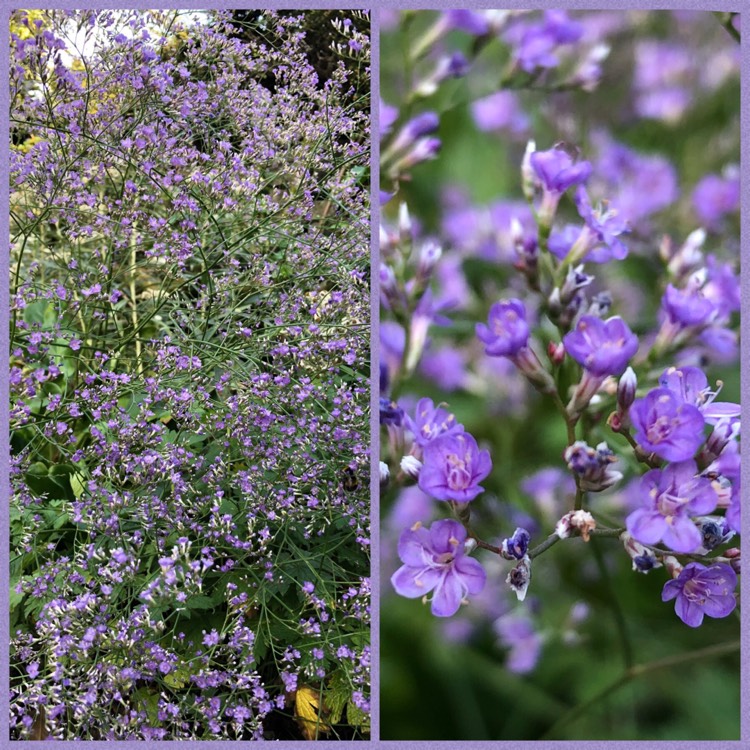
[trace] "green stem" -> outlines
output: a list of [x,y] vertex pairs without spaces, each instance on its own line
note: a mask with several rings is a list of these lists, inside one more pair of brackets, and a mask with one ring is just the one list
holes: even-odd
[[627,670],[633,667],[634,661],[632,642],[629,636],[623,611],[615,593],[616,588],[612,583],[602,552],[596,540],[592,538],[590,545],[605,590],[609,592],[609,602],[618,632],[622,649],[624,665]]
[[700,659],[723,656],[740,650],[741,641],[737,640],[710,646],[690,652],[675,655],[644,664],[636,664],[625,670],[622,675],[588,699],[574,707],[554,723],[539,740],[549,739],[556,736],[561,728],[569,724],[588,712],[590,708],[631,681],[660,670],[669,668]]

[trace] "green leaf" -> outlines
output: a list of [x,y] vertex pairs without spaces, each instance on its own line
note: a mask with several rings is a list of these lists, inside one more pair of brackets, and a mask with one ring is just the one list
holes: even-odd
[[86,488],[83,482],[84,476],[77,472],[70,475],[70,482],[73,493],[76,499],[80,499],[84,493]]
[[350,725],[359,729],[365,733],[369,733],[370,729],[370,716],[360,709],[350,700],[347,704],[346,711],[347,717],[347,721]]
[[158,707],[159,697],[158,693],[153,693],[147,688],[143,687],[135,691],[134,696],[138,705],[145,710],[150,723],[154,725],[158,722]]
[[351,697],[351,686],[339,671],[332,676],[325,700],[326,706],[330,712],[330,720],[331,724],[340,724],[344,710]]
[[190,683],[190,670],[186,667],[179,667],[179,668],[166,674],[163,678],[163,682],[169,687],[176,690],[182,689]]
[[190,596],[184,605],[191,611],[202,610],[212,610],[216,608],[216,606],[223,602],[224,596],[224,592],[218,591],[209,596],[201,594]]

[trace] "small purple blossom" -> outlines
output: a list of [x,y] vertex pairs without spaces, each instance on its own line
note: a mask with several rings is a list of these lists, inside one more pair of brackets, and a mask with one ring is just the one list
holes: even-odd
[[692,285],[684,289],[678,289],[669,283],[662,299],[662,306],[671,322],[682,327],[700,326],[709,323],[711,318],[715,313],[715,307],[711,300],[705,297],[701,290]]
[[626,520],[627,528],[632,537],[643,544],[652,545],[662,541],[675,552],[692,553],[702,545],[702,534],[690,517],[713,512],[717,503],[717,496],[709,480],[697,475],[697,467],[693,460],[670,464],[664,469],[652,469],[641,478],[639,488],[643,506],[630,514]]
[[575,329],[564,336],[563,341],[566,352],[587,371],[598,376],[622,374],[638,348],[638,339],[631,331],[623,319],[618,316],[612,317],[605,321],[591,315],[583,315]]
[[685,402],[674,392],[667,388],[652,389],[644,398],[636,400],[630,408],[630,418],[635,429],[635,440],[645,449],[668,461],[684,461],[692,458],[704,440],[704,418],[698,408]]
[[485,344],[485,353],[490,356],[504,356],[513,357],[523,348],[527,346],[529,335],[529,328],[526,318],[526,312],[523,303],[517,299],[494,303],[489,311],[488,324],[478,323],[475,328],[477,337]]
[[585,244],[587,251],[580,259],[597,263],[604,263],[613,259],[621,260],[627,257],[629,248],[619,239],[620,235],[630,232],[628,225],[616,209],[610,208],[606,202],[602,202],[595,210],[592,206],[584,185],[579,185],[575,194],[575,203],[580,216],[585,221],[586,239]]
[[478,561],[465,555],[464,545],[467,535],[466,529],[457,521],[445,519],[436,522],[428,529],[418,524],[402,533],[398,545],[399,557],[404,564],[391,576],[391,583],[398,594],[408,598],[420,598],[434,591],[431,602],[432,614],[439,617],[448,617],[456,613],[467,594],[477,594],[483,589],[486,579],[485,570]]
[[524,528],[518,527],[510,538],[503,539],[501,547],[504,556],[508,559],[514,559],[521,560],[526,555],[530,538],[530,533]]
[[696,185],[692,194],[692,202],[697,215],[702,225],[709,229],[716,230],[721,228],[722,220],[726,215],[738,210],[740,201],[740,189],[739,170],[724,177],[714,174],[705,175]]
[[708,567],[696,562],[691,562],[686,565],[677,578],[667,582],[662,591],[662,601],[666,602],[676,598],[675,611],[678,617],[687,625],[694,628],[701,625],[705,615],[714,618],[722,618],[728,616],[736,608],[736,599],[734,593],[737,583],[737,577],[734,571],[729,565],[722,563],[712,565]]
[[530,23],[522,22],[511,28],[505,38],[515,47],[514,55],[523,71],[532,72],[540,68],[555,68],[560,64],[559,46],[577,42],[583,34],[583,27],[578,21],[570,19],[565,10],[546,10],[541,21]]
[[697,407],[708,424],[716,424],[720,421],[739,417],[741,412],[740,405],[728,402],[716,402],[715,399],[721,389],[721,383],[716,391],[712,391],[708,384],[708,380],[705,374],[701,369],[694,367],[687,367],[677,368],[671,367],[664,371],[659,379],[659,387],[667,388],[679,396],[683,402]]
[[492,463],[488,450],[479,450],[475,439],[468,433],[463,432],[456,434],[446,434],[425,444],[423,455],[423,466],[419,475],[419,486],[422,491],[438,500],[452,500],[462,503],[469,502],[483,491],[479,483],[490,474]]
[[408,428],[413,432],[415,441],[419,446],[424,446],[438,437],[446,435],[454,435],[464,431],[464,427],[456,421],[455,416],[440,406],[436,407],[430,398],[422,398],[417,404],[413,421],[407,415],[406,419]]
[[531,619],[520,615],[510,614],[498,619],[494,624],[494,629],[498,636],[502,646],[510,649],[506,662],[506,668],[510,671],[517,674],[525,674],[533,670],[538,661],[543,641],[541,635],[535,631]]
[[592,168],[591,163],[587,161],[576,161],[569,151],[559,146],[555,147],[546,151],[535,151],[530,156],[530,163],[545,192],[561,194],[571,187],[585,182],[591,174]]
[[506,90],[496,92],[475,101],[471,107],[472,117],[479,131],[502,131],[507,130],[513,133],[520,133],[526,131],[529,126],[529,118],[522,110],[516,94]]

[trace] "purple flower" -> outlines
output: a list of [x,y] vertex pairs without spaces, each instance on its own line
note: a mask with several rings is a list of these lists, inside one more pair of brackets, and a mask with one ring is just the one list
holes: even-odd
[[670,368],[664,371],[659,380],[659,386],[670,390],[677,394],[683,402],[697,407],[702,414],[706,423],[716,425],[719,421],[739,417],[741,412],[740,405],[728,402],[714,402],[716,397],[721,389],[721,383],[715,392],[710,389],[706,375],[701,369],[695,367]]
[[425,446],[423,456],[423,466],[420,472],[418,485],[422,491],[438,500],[452,500],[463,503],[470,501],[482,492],[483,488],[478,483],[488,476],[493,467],[488,450],[479,450],[475,439],[468,433],[461,433],[444,435],[430,442]]
[[717,496],[709,479],[698,476],[695,461],[690,460],[668,465],[664,470],[654,469],[646,473],[640,480],[640,495],[644,505],[630,514],[626,520],[627,528],[632,537],[643,544],[652,545],[661,541],[676,552],[689,553],[698,549],[702,543],[702,535],[690,517],[712,512],[716,508]]
[[668,388],[658,388],[650,391],[645,397],[634,402],[630,410],[630,417],[635,430],[635,439],[643,448],[668,461],[684,461],[693,457],[703,441],[704,418],[698,408],[683,401],[678,395]]
[[510,614],[498,619],[494,624],[494,629],[498,636],[502,645],[511,649],[505,662],[508,670],[517,674],[527,673],[534,669],[540,655],[542,644],[542,638],[534,629],[531,620],[522,616]]
[[626,323],[618,316],[612,317],[605,321],[591,315],[583,315],[574,330],[565,335],[563,342],[566,352],[587,371],[595,375],[601,376],[622,374],[638,348],[638,339],[630,330]]
[[576,162],[573,156],[562,147],[557,146],[549,150],[533,152],[530,157],[530,162],[543,187],[546,192],[561,194],[570,187],[585,182],[591,174],[592,167],[589,161]]
[[446,435],[455,435],[464,431],[464,427],[456,421],[455,416],[440,407],[436,407],[431,399],[423,398],[417,403],[414,420],[406,416],[407,425],[414,435],[415,441],[419,446],[424,446],[438,437]]
[[488,33],[490,29],[489,19],[479,11],[464,9],[452,9],[444,12],[443,17],[448,27],[454,29],[458,29],[473,35],[480,36]]
[[395,402],[386,397],[380,397],[380,425],[387,425],[400,426],[405,416],[402,408]]
[[529,335],[529,327],[526,321],[526,313],[523,303],[516,298],[509,301],[501,301],[492,305],[489,312],[488,325],[478,323],[475,328],[477,337],[485,344],[485,354],[492,356],[504,356],[513,357],[523,348],[527,346]]
[[708,567],[696,562],[691,562],[685,566],[677,578],[666,583],[662,591],[662,601],[666,602],[676,598],[675,611],[678,617],[689,627],[698,627],[702,624],[704,615],[714,618],[722,618],[727,616],[737,607],[734,592],[737,582],[737,576],[729,565],[722,563]]
[[599,192],[610,196],[621,217],[632,224],[642,224],[644,219],[652,214],[669,206],[679,197],[678,182],[676,171],[672,165],[661,156],[640,154],[619,143],[611,140],[609,136],[600,132],[594,134],[593,138],[597,145],[599,156],[596,166],[597,188]]
[[481,131],[488,131],[509,130],[514,133],[524,132],[529,126],[529,118],[521,109],[516,94],[510,91],[503,90],[489,95],[475,101],[471,106],[471,113],[477,128]]
[[732,266],[727,263],[719,263],[713,255],[709,255],[706,259],[707,280],[701,290],[704,296],[713,303],[717,313],[716,320],[727,321],[732,313],[740,310],[741,304],[741,296],[740,281]]
[[467,594],[477,594],[483,589],[486,579],[485,571],[479,562],[465,555],[464,542],[467,536],[466,530],[459,522],[449,519],[436,521],[428,530],[418,524],[402,533],[398,545],[399,557],[404,564],[391,576],[391,583],[398,594],[408,598],[420,598],[434,590],[431,602],[432,614],[439,617],[448,617],[456,613]]
[[505,38],[515,47],[514,55],[524,71],[531,72],[539,68],[556,68],[560,62],[556,51],[560,45],[573,43],[579,40],[584,32],[581,23],[569,18],[565,10],[546,10],[542,21],[532,24],[520,23],[510,29]]
[[723,217],[739,208],[740,192],[739,173],[724,178],[714,174],[707,175],[700,180],[694,189],[692,196],[692,202],[701,224],[710,229],[717,229],[721,227],[721,221]]
[[612,259],[621,260],[628,256],[628,248],[618,239],[619,235],[629,232],[628,223],[622,218],[617,210],[608,208],[606,203],[601,204],[596,210],[592,206],[584,185],[579,185],[576,191],[574,200],[580,216],[586,224],[588,253],[580,258],[591,262],[604,263]]
[[715,311],[715,307],[711,300],[705,297],[701,290],[692,286],[685,289],[678,289],[669,283],[662,299],[662,307],[666,312],[671,322],[684,327],[703,325],[709,322]]
[[423,356],[419,368],[421,374],[431,380],[443,391],[450,392],[463,387],[467,379],[467,372],[466,363],[462,352],[451,347],[444,347],[440,349],[427,351]]
[[396,151],[403,150],[411,146],[420,139],[435,132],[439,125],[439,119],[437,114],[431,111],[427,111],[419,114],[407,121],[398,132],[392,145],[389,150]]
[[530,539],[530,532],[524,528],[518,527],[510,538],[505,538],[502,542],[501,549],[502,547],[503,555],[507,559],[515,559],[519,560],[523,559],[527,552]]

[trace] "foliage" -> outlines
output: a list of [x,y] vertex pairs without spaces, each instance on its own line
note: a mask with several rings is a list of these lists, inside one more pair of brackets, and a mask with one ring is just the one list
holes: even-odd
[[[12,17],[11,110],[11,377],[11,734],[16,739],[232,739],[366,736],[369,730],[369,520],[368,481],[369,253],[368,119],[343,60],[337,60],[322,86],[306,57],[303,36],[295,32],[303,16],[265,15],[279,45],[237,38],[228,14],[167,11],[16,11]],[[352,707],[301,731],[295,722],[295,694],[312,690],[325,701]],[[368,74],[368,30],[358,33],[360,77]],[[353,492],[343,488],[346,470],[361,478]],[[273,93],[258,82],[271,70],[277,82]]]

